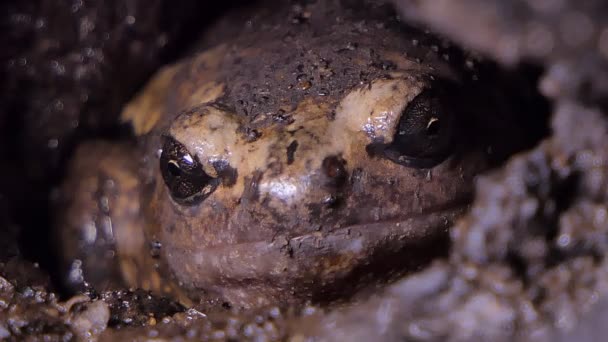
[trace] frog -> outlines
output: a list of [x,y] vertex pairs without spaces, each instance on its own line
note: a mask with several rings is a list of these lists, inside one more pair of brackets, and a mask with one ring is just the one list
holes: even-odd
[[426,31],[405,25],[385,1],[276,1],[227,14],[202,32],[200,39],[186,56],[158,71],[122,110],[121,119],[132,128],[132,136],[121,141],[88,140],[76,148],[59,191],[56,235],[67,285],[74,289],[141,288],[174,298],[185,305],[249,309],[262,306],[336,302],[416,271],[448,252],[449,228],[471,203],[476,176],[496,165],[526,145],[521,122],[514,120],[509,105],[496,99],[498,86],[488,87],[475,59]]

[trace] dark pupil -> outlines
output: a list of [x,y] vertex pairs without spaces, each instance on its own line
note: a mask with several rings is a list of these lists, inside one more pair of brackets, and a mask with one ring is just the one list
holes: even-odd
[[181,170],[177,162],[172,160],[168,162],[168,170],[170,174],[174,177],[177,177],[181,175]]
[[427,135],[436,135],[439,133],[440,129],[440,125],[441,125],[438,119],[436,118],[432,118],[427,126],[427,130],[426,131]]

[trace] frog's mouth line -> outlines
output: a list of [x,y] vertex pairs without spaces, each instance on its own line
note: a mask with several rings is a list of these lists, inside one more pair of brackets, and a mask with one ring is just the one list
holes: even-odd
[[[317,232],[289,238],[284,236],[277,237],[272,242],[258,241],[207,249],[186,257],[193,258],[196,276],[191,285],[195,288],[215,289],[225,291],[232,286],[240,287],[244,283],[271,283],[278,288],[286,289],[293,288],[294,279],[322,281],[326,279],[336,279],[345,277],[357,266],[370,264],[369,257],[379,253],[401,255],[403,251],[421,250],[429,247],[429,242],[436,241],[441,237],[446,238],[448,230],[456,218],[466,211],[466,207],[461,200],[446,207],[391,222],[384,221],[346,226],[327,233]],[[400,260],[406,266],[413,263],[409,260]]]

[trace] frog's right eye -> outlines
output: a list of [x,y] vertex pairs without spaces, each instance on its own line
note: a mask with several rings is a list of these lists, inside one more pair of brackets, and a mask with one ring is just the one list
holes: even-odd
[[437,83],[433,88],[425,90],[413,99],[406,107],[401,116],[394,139],[384,150],[384,156],[396,163],[407,167],[424,168],[430,168],[440,163],[452,154],[455,144],[454,137],[456,133],[456,123],[452,107],[447,102],[447,95],[451,93],[443,88],[449,85]]
[[192,156],[186,148],[172,137],[164,137],[164,142],[162,152],[160,159],[160,168],[165,183],[173,199],[178,203],[190,205],[196,204],[208,197],[219,185],[219,179],[209,176],[203,169],[201,164],[196,156]]

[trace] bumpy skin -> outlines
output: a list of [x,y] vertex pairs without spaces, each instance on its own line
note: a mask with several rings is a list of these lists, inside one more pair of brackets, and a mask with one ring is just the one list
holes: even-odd
[[[65,209],[58,225],[71,285],[89,283],[97,287],[135,286],[175,295],[183,302],[226,303],[240,308],[282,303],[323,302],[346,296],[367,285],[387,281],[419,267],[433,257],[446,252],[446,230],[470,199],[474,176],[510,151],[502,142],[518,140],[512,123],[501,121],[504,109],[472,81],[474,71],[454,54],[449,64],[430,37],[390,19],[390,11],[385,6],[365,3],[356,8],[343,7],[338,1],[321,1],[315,4],[268,7],[247,18],[237,15],[220,21],[203,39],[202,52],[160,71],[123,112],[123,119],[133,124],[138,146],[92,143],[79,148],[62,191]],[[439,122],[435,145],[424,146],[425,158],[410,158],[393,151],[413,150],[396,139],[408,114],[413,121],[422,120],[427,129]],[[194,165],[198,183],[177,189],[192,195],[184,199],[169,188],[171,181],[183,176],[182,164]],[[411,108],[421,101],[427,110],[440,101],[439,110],[426,117]]]

